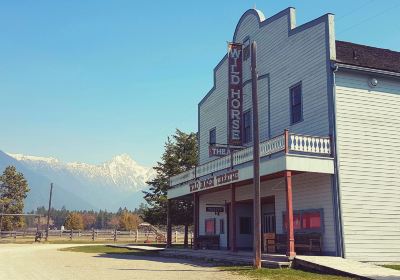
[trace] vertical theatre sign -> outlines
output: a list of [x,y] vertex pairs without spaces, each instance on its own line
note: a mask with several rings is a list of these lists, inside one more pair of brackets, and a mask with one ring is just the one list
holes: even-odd
[[228,110],[228,144],[231,146],[242,146],[242,104],[243,100],[242,87],[242,44],[232,43],[228,43],[228,79],[229,83]]

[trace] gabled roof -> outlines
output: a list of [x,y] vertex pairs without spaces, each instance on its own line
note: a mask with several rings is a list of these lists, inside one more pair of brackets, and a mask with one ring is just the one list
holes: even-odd
[[378,69],[395,72],[400,72],[400,52],[392,51],[392,50],[373,47],[341,41],[336,41],[336,61],[340,63],[370,68]]

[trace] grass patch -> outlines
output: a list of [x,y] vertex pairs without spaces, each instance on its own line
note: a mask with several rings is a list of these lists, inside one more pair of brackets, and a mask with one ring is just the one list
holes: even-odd
[[400,270],[400,264],[398,265],[381,265],[384,267],[397,270]]
[[221,270],[244,276],[251,279],[257,279],[280,280],[348,280],[356,278],[351,278],[333,275],[322,274],[318,273],[308,272],[300,270],[294,269],[271,269],[263,268],[257,270],[251,267],[247,266],[230,266],[226,267],[220,267]]
[[104,245],[90,245],[86,246],[81,246],[71,247],[59,249],[61,251],[79,252],[82,253],[104,254],[117,254],[132,255],[145,256],[152,255],[156,255],[159,253],[152,251],[144,251],[132,249],[122,248],[111,247]]

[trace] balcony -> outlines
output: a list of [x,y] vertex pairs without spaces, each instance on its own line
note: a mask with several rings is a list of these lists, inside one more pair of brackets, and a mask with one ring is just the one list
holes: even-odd
[[[260,143],[260,175],[270,175],[285,170],[289,170],[303,172],[312,172],[333,174],[334,170],[330,137],[313,136],[296,134],[285,131],[284,133],[273,138]],[[185,195],[193,191],[189,186],[195,182],[204,178],[235,170],[241,172],[240,180],[252,178],[253,147],[248,147],[191,169],[170,178],[168,197],[171,198]]]

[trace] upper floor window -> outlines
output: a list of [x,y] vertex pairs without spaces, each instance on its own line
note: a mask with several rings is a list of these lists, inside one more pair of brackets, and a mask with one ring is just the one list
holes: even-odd
[[209,133],[209,145],[215,145],[216,143],[216,128],[214,128],[210,130]]
[[294,124],[303,120],[302,109],[302,88],[301,83],[290,88],[290,97],[291,117],[291,124]]
[[244,40],[243,45],[243,60],[246,61],[249,57],[250,59],[250,39],[248,38]]
[[252,141],[251,130],[251,121],[252,123],[251,116],[251,110],[244,112],[243,117],[243,142],[244,144],[248,143]]

